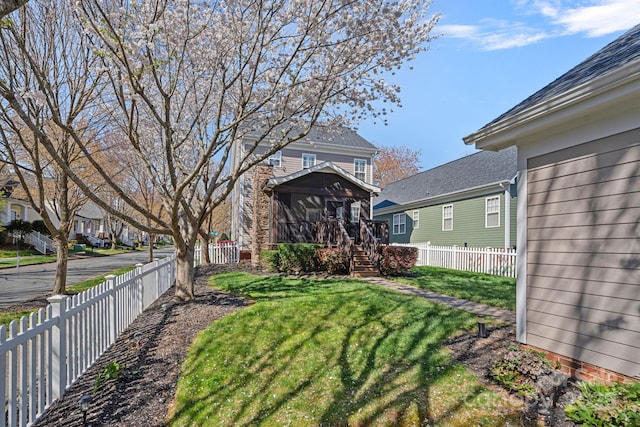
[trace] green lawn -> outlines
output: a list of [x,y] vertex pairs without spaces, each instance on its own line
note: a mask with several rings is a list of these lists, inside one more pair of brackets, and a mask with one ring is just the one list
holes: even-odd
[[[21,255],[19,262],[19,266],[23,266],[28,265],[55,262],[57,256],[53,255],[44,256],[46,255],[25,256]],[[0,268],[15,268],[18,263],[15,252],[13,254],[13,258],[5,257],[5,259],[0,259]]]
[[435,292],[510,310],[515,311],[516,279],[485,274],[431,267],[414,267],[411,271],[415,277],[400,277],[392,279],[410,284],[423,289],[427,289]]
[[242,272],[212,276],[212,285],[229,292],[246,296],[254,301],[253,305],[216,322],[196,339],[183,366],[170,426],[269,425],[317,425],[334,426],[397,425],[416,426],[519,425],[517,410],[502,397],[484,387],[461,365],[453,363],[442,345],[447,338],[460,331],[474,328],[477,320],[473,315],[355,280],[319,280],[253,276]]

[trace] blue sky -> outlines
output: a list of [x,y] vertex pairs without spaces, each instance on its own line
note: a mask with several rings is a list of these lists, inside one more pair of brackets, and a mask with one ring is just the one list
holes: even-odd
[[428,51],[422,53],[412,62],[413,70],[400,71],[395,80],[401,87],[402,107],[388,116],[388,125],[375,124],[371,121],[361,123],[357,132],[376,145],[398,145],[421,151],[420,162],[421,170],[426,170],[475,152],[474,148],[463,143],[462,138],[483,126],[594,53],[633,26],[640,23],[640,0],[433,0],[430,9],[432,13],[442,13],[441,18],[433,34],[443,34],[431,43]]

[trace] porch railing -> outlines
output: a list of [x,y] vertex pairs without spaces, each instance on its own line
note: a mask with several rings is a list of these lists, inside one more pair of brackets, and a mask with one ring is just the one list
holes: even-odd
[[388,223],[380,221],[373,221],[361,220],[359,224],[359,236],[360,244],[367,255],[371,263],[379,270],[383,244],[388,244]]
[[46,236],[37,231],[33,231],[25,235],[24,240],[25,242],[34,246],[35,250],[45,255],[47,254],[47,251],[51,253],[56,253],[56,246],[54,241]]

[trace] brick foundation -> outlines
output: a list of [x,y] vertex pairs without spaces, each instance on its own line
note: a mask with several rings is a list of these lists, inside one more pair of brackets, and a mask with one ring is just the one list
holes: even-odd
[[560,371],[570,376],[579,380],[593,383],[598,382],[607,384],[636,381],[640,380],[618,373],[565,356],[528,345],[524,345],[524,347],[538,352],[543,352],[546,358],[555,364],[559,362],[560,366]]

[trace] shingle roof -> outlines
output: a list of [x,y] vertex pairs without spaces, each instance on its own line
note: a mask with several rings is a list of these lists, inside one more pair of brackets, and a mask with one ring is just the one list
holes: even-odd
[[[374,145],[359,135],[353,130],[346,127],[329,125],[316,123],[308,134],[298,142],[301,143],[309,143],[328,144],[356,148],[361,148],[373,151],[377,149]],[[273,129],[273,134],[280,136],[280,134],[286,127],[284,125]],[[248,136],[252,136],[256,137],[261,135],[262,131],[259,130],[249,131]],[[295,130],[291,132],[295,135]]]
[[553,98],[590,81],[603,76],[629,63],[640,60],[640,25],[637,25],[603,48],[549,84],[486,125],[482,129],[486,128],[502,120],[515,115],[542,102]]
[[398,204],[403,204],[415,201],[431,198],[503,181],[510,181],[516,176],[517,168],[517,147],[511,147],[497,152],[487,151],[482,151],[445,164],[399,181],[387,185],[373,201],[374,206],[386,200]]
[[310,132],[302,141],[312,141],[318,143],[323,143],[362,148],[367,148],[375,150],[375,146],[352,130],[345,127],[333,127],[322,125],[315,125]]

